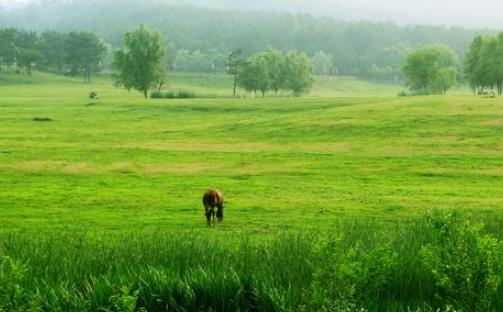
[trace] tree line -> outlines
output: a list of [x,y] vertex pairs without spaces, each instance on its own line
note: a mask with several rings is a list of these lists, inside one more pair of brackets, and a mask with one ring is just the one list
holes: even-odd
[[83,30],[97,33],[117,48],[123,44],[124,29],[134,29],[141,20],[151,29],[159,31],[168,50],[173,67],[169,70],[220,72],[226,71],[225,60],[229,51],[241,48],[246,56],[272,47],[285,52],[295,50],[309,55],[317,73],[358,76],[364,78],[397,80],[402,77],[401,67],[410,49],[433,43],[449,45],[458,55],[463,56],[469,43],[479,31],[457,27],[415,26],[398,26],[391,23],[345,22],[330,18],[320,18],[304,15],[207,9],[173,5],[161,0],[142,1],[138,0],[75,0],[71,1],[47,0],[40,5],[34,4],[23,9],[9,12],[0,17],[0,27],[24,27],[29,24],[34,30],[43,31],[49,29],[62,31]]
[[[278,95],[280,91],[285,90],[291,91],[293,95],[299,96],[309,90],[313,83],[313,68],[307,55],[293,51],[286,54],[276,49],[270,49],[254,54],[248,57],[244,57],[241,50],[234,51],[228,56],[227,63],[228,73],[234,76],[234,95],[236,95],[236,85],[240,85],[255,96],[258,90],[265,96],[266,92],[272,90]],[[134,89],[142,92],[146,99],[149,90],[154,88],[161,89],[164,83],[166,50],[163,46],[160,32],[151,32],[142,24],[137,30],[125,34],[124,47],[115,52],[113,64],[116,70],[114,77],[116,84],[129,90]]]
[[495,35],[477,35],[472,41],[466,54],[463,66],[462,66],[458,56],[450,47],[443,45],[431,45],[416,49],[410,52],[407,56],[402,69],[406,79],[406,84],[414,93],[427,94],[432,93],[434,94],[445,93],[451,88],[462,82],[467,82],[474,91],[480,92],[484,89],[492,90],[495,89],[500,96],[503,92],[503,32]]
[[26,31],[13,28],[8,28],[4,29],[0,29],[0,70],[9,71],[24,72],[31,76],[32,69],[36,67],[56,72],[61,74],[78,75],[82,75],[86,81],[91,81],[91,74],[97,71],[104,66],[104,59],[107,49],[107,45],[96,34],[85,32],[74,32],[62,33],[51,31],[44,32],[40,34],[33,31]]
[[248,58],[239,62],[228,62],[239,67],[234,69],[237,73],[237,79],[240,85],[248,91],[252,92],[253,97],[259,90],[264,97],[267,91],[274,91],[276,96],[283,90],[291,91],[294,95],[298,96],[308,91],[314,82],[313,73],[313,69],[308,56],[304,53],[299,53],[292,51],[286,54],[276,49],[268,49],[268,50],[254,54]]

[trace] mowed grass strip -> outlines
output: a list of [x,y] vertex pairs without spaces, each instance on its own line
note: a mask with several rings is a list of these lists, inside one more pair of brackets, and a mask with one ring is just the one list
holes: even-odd
[[[226,232],[245,228],[268,232],[283,228],[317,227],[342,218],[365,217],[392,220],[419,214],[432,209],[462,209],[484,214],[500,214],[503,201],[503,143],[502,139],[503,99],[482,99],[467,95],[397,98],[390,92],[380,98],[361,92],[362,97],[342,98],[294,98],[146,100],[136,93],[113,88],[111,82],[102,77],[90,86],[75,80],[36,73],[33,83],[13,84],[1,87],[0,122],[0,228],[5,229],[50,229],[79,226],[91,229],[157,229],[204,228],[201,201],[202,194],[207,188],[218,187],[225,193],[227,204],[225,225],[219,227]],[[86,97],[91,89],[99,92],[100,100],[91,106]],[[44,122],[36,122],[34,118],[49,118]],[[187,84],[196,82],[183,78]]]

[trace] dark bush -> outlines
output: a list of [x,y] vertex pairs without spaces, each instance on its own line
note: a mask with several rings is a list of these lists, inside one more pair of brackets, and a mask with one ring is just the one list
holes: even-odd
[[185,90],[181,90],[177,91],[155,91],[151,93],[151,98],[156,99],[180,99],[195,98],[196,96],[194,92]]

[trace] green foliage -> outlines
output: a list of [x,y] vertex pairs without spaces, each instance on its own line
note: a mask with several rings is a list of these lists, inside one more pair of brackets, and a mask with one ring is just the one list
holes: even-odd
[[284,76],[286,76],[286,85],[288,89],[292,90],[294,95],[299,96],[309,91],[312,86],[314,82],[313,73],[313,69],[309,59],[307,55],[303,53],[299,54],[295,52],[289,52],[286,57],[286,68]]
[[147,99],[149,89],[163,83],[165,74],[163,64],[165,53],[162,46],[160,33],[151,33],[142,24],[138,29],[133,32],[126,33],[125,38],[124,49],[116,51],[114,64],[119,72],[115,77],[118,84],[122,85],[128,90],[135,89],[142,92]]
[[333,58],[331,54],[326,53],[323,51],[318,51],[313,56],[311,61],[313,65],[314,72],[319,75],[328,75],[332,73],[332,70],[334,66],[333,62]]
[[16,58],[18,51],[16,44],[16,40],[18,36],[19,31],[14,28],[5,28],[0,30],[0,57],[1,65],[11,65],[15,63]]
[[42,32],[40,36],[41,45],[40,43],[40,49],[43,56],[43,64],[45,68],[53,70],[61,75],[64,71],[64,68],[66,64],[65,59],[67,59],[66,55],[67,51],[65,49],[68,38],[68,34],[64,33],[60,33],[52,31]]
[[288,79],[286,67],[288,66],[287,60],[285,56],[281,51],[274,49],[268,49],[259,56],[265,60],[265,66],[267,67],[267,71],[269,84],[268,88],[274,91],[276,95],[278,94],[281,89],[288,89],[287,83]]
[[424,264],[434,277],[438,297],[444,302],[451,303],[465,311],[491,311],[492,303],[503,280],[503,244],[492,236],[483,234],[481,225],[462,219],[451,214],[433,219],[432,221],[435,240],[422,248],[421,253]]
[[[13,233],[0,235],[0,249],[13,258],[4,257],[0,269],[0,307],[7,311],[255,311],[414,311],[419,312],[448,311],[499,311],[503,305],[501,283],[501,255],[503,248],[501,241],[481,232],[480,226],[472,224],[466,217],[441,214],[412,219],[399,223],[382,223],[366,219],[340,221],[328,228],[270,235],[219,232],[216,236],[209,236],[206,230],[196,231],[192,230],[125,233],[83,233],[78,230],[48,233]],[[501,232],[490,232],[501,237]]]
[[151,97],[157,99],[163,99],[161,98],[168,99],[182,99],[195,98],[196,96],[195,92],[185,90],[181,90],[179,91],[155,91],[151,92]]
[[244,89],[253,93],[254,97],[257,91],[262,91],[263,96],[269,88],[270,84],[269,70],[267,66],[267,62],[262,54],[256,54],[247,59],[243,66],[242,70],[238,77],[238,82]]
[[22,262],[14,260],[7,256],[0,257],[0,311],[22,311],[22,308],[26,302],[26,294],[23,286],[25,282],[25,276],[27,272],[27,267]]
[[[457,27],[450,27],[418,25],[400,26],[385,22],[377,23],[360,21],[350,22],[327,18],[316,18],[307,15],[285,14],[280,15],[264,12],[245,12],[238,10],[219,10],[179,5],[173,5],[173,1],[151,0],[147,6],[143,0],[121,0],[119,10],[117,2],[97,0],[82,1],[46,1],[42,4],[11,12],[0,20],[0,26],[11,26],[24,27],[28,21],[31,29],[51,29],[61,31],[69,29],[85,29],[98,33],[115,46],[119,46],[122,42],[124,29],[132,29],[137,26],[138,21],[145,21],[151,29],[155,29],[164,34],[164,41],[173,43],[178,50],[199,51],[208,56],[210,49],[215,49],[225,57],[238,46],[247,54],[273,47],[285,51],[296,50],[312,56],[319,51],[332,55],[337,67],[333,69],[340,75],[354,76],[392,80],[397,76],[403,63],[405,50],[420,45],[438,43],[449,45],[459,54],[463,56],[469,43],[480,30]],[[207,60],[197,71],[205,71],[209,69]],[[219,70],[225,73],[225,67]]]
[[254,93],[261,90],[263,97],[267,91],[273,90],[277,96],[280,90],[290,90],[294,95],[299,96],[308,91],[312,86],[314,82],[313,73],[313,69],[307,54],[299,54],[295,52],[291,52],[285,55],[279,50],[270,49],[263,52],[252,55],[245,63],[239,75],[239,82],[246,90]]
[[36,63],[40,63],[43,58],[43,56],[39,49],[40,43],[39,38],[37,34],[33,32],[18,32],[18,37],[15,42],[17,50],[17,55],[16,60],[19,66],[23,67],[26,71],[29,77],[31,77],[32,68],[38,64]]
[[503,32],[498,35],[492,37],[478,35],[472,42],[467,53],[465,63],[465,73],[472,89],[475,90],[479,88],[497,88],[498,94],[503,94]]
[[10,29],[0,29],[0,64],[11,68],[16,66],[23,69],[31,78],[32,68],[37,67],[55,71],[61,74],[68,68],[71,75],[82,74],[87,82],[90,82],[92,74],[100,69],[100,63],[104,57],[105,47],[103,41],[94,34],[83,32],[60,33],[54,32],[45,32],[40,35],[35,32],[26,31],[10,28]]
[[95,34],[83,32],[70,32],[67,37],[65,47],[66,51],[65,55],[66,57],[66,61],[69,65],[71,69],[71,74],[75,75],[79,73],[83,75],[86,82],[91,82],[91,74],[97,71],[101,60],[106,50],[103,41],[97,36]]
[[435,45],[421,48],[413,51],[408,55],[403,67],[403,71],[406,77],[406,82],[411,90],[420,93],[425,92],[437,94],[445,94],[448,90],[456,85],[458,81],[459,61],[457,56],[453,50],[446,46]]

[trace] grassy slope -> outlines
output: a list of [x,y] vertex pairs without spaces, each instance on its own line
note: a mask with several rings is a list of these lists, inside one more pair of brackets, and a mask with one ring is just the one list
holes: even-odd
[[[322,81],[316,84],[314,95],[348,96],[357,94],[363,97],[271,99],[237,99],[143,100],[140,94],[112,88],[110,82],[104,79],[90,86],[71,79],[36,73],[33,83],[10,84],[0,87],[0,227],[4,229],[82,227],[96,229],[156,229],[204,228],[200,196],[207,187],[219,187],[225,192],[228,203],[226,223],[220,229],[232,231],[244,228],[267,232],[286,227],[320,226],[342,217],[367,216],[388,219],[410,216],[429,209],[471,209],[484,213],[500,212],[503,202],[503,144],[501,134],[503,123],[503,99],[478,99],[467,95],[397,98],[393,86],[383,86],[384,91],[373,84],[346,79],[341,83]],[[191,88],[200,93],[210,90],[221,92],[226,84],[219,80],[210,80],[202,87],[198,77],[184,76],[171,79],[173,85]],[[88,106],[87,93],[96,89],[102,98],[95,106]],[[54,122],[35,123],[33,117],[50,117]]]

